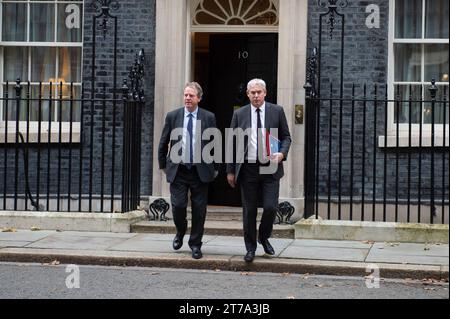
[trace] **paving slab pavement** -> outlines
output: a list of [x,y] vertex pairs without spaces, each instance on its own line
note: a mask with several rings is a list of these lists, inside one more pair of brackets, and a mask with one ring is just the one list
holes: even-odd
[[383,243],[375,243],[365,261],[370,262],[412,264],[435,265],[449,265],[449,249],[448,245],[424,244],[413,244],[405,243],[401,244]]
[[3,240],[1,241],[0,242],[0,248],[4,248],[19,247],[23,247],[31,243],[27,241],[9,241]]
[[432,278],[448,280],[449,248],[448,244],[426,244],[342,241],[299,239],[270,239],[276,251],[276,256],[267,256],[259,244],[255,261],[250,264],[244,262],[245,248],[243,238],[237,237],[205,235],[202,250],[205,257],[200,260],[192,259],[190,250],[187,244],[188,236],[184,237],[184,246],[178,251],[172,251],[173,234],[126,234],[83,232],[62,232],[18,230],[17,231],[0,233],[0,261],[21,262],[50,262],[57,260],[62,263],[105,265],[121,265],[204,269],[214,269],[244,271],[261,271],[363,276],[368,275],[367,266],[375,264],[379,267],[381,276],[388,278]]
[[325,247],[321,247],[319,246],[313,247],[291,246],[286,249],[279,257],[286,258],[293,258],[323,260],[348,261],[360,262],[364,262],[368,253],[369,253],[369,249],[349,248]]

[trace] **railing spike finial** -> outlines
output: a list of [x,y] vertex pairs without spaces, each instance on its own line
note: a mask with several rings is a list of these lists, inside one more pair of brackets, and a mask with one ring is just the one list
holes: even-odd
[[316,75],[317,67],[317,47],[313,48],[311,56],[307,59],[307,68],[306,79],[306,83],[304,86],[305,91],[306,89],[306,93],[307,97],[312,98],[316,96],[316,81],[317,73]]
[[127,79],[125,79],[123,80],[122,91],[122,97],[124,101],[126,101],[128,97],[129,89],[127,81]]
[[144,91],[142,87],[145,74],[144,70],[145,68],[145,58],[144,51],[142,48],[136,55],[128,76],[128,79],[124,79],[123,83],[124,83],[122,91],[124,92],[125,85],[126,86],[128,97],[137,101],[144,102],[145,100]]
[[19,97],[21,96],[22,87],[21,83],[21,79],[19,78],[17,78],[16,81],[15,89],[16,91],[16,96]]
[[429,89],[430,95],[432,100],[435,100],[437,95],[438,89],[437,85],[436,84],[436,80],[433,78],[431,82],[432,85],[431,86]]

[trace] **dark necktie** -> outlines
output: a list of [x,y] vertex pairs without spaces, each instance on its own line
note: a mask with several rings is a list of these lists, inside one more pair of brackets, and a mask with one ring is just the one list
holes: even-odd
[[261,109],[259,108],[258,107],[256,111],[257,113],[257,145],[256,150],[257,150],[256,154],[257,158],[257,162],[260,162],[259,151],[260,153],[259,147],[263,147],[263,144],[262,137],[263,139],[261,127],[262,129],[262,124],[260,115],[261,113]]
[[193,114],[191,113],[188,115],[189,119],[187,127],[188,136],[189,140],[189,162],[185,164],[187,168],[190,169],[192,168],[193,160]]

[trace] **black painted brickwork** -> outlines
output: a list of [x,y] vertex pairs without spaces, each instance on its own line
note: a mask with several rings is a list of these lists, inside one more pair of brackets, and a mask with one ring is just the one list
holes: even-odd
[[[356,86],[356,97],[364,97],[364,84],[367,84],[367,97],[374,99],[375,84],[378,86],[378,98],[384,99],[388,70],[388,33],[389,1],[364,1],[350,0],[346,8],[337,10],[345,15],[344,52],[344,98],[352,98],[352,83]],[[354,151],[353,158],[354,171],[353,193],[354,197],[361,197],[363,186],[363,140],[365,136],[365,166],[364,193],[367,200],[372,199],[374,191],[378,200],[383,198],[385,151],[374,144],[374,131],[376,122],[376,136],[384,136],[385,126],[384,114],[386,107],[384,103],[377,103],[377,119],[375,123],[375,102],[366,103],[366,122],[364,130],[363,114],[364,104],[357,101],[353,115],[355,119]],[[330,185],[332,199],[338,195],[340,104],[337,100],[332,105],[331,172],[331,179],[329,184],[329,141],[330,103],[326,101],[321,103],[319,171],[319,195],[327,198]],[[398,185],[398,196],[400,200],[407,198],[408,180],[408,152],[411,157],[411,199],[417,198],[418,188],[419,152],[415,149],[394,149],[387,150],[387,195],[387,199],[395,199]],[[329,39],[330,30],[327,24],[328,17],[324,17],[322,27],[321,98],[330,98],[331,85],[333,88],[333,97],[338,98],[340,94],[341,50],[341,34],[342,20],[337,16],[333,39]],[[342,138],[342,196],[349,198],[351,191],[351,133],[352,103],[345,101],[343,105]],[[449,192],[448,174],[449,160],[447,148],[445,163],[447,169],[443,170],[443,151],[437,152],[435,156],[435,197],[440,200],[444,190],[447,200]],[[319,14],[328,10],[317,6],[317,1],[309,0],[308,41],[308,52],[319,45]],[[424,149],[422,157],[422,171],[421,190],[423,198],[429,198],[431,190],[431,159],[430,150]],[[381,18],[379,29],[369,29],[366,25],[366,7],[373,3],[379,5]],[[399,158],[399,174],[397,179],[396,170],[397,153]],[[373,185],[374,167],[376,179],[374,189]],[[442,178],[446,179],[444,189],[442,187]],[[376,153],[376,164],[373,158],[374,149]]]
[[[154,92],[155,5],[155,0],[128,0],[119,2],[121,7],[116,11],[111,11],[111,15],[118,17],[117,84],[117,98],[121,99],[122,80],[128,76],[129,69],[140,49],[144,49],[146,57],[145,78],[144,86],[146,101],[142,119],[142,152],[141,195],[150,195],[152,190],[153,124]],[[108,34],[104,40],[101,30],[97,31],[96,47],[95,98],[103,98],[103,85],[106,84],[106,98],[113,98],[113,36],[114,24],[108,27]],[[92,29],[93,17],[96,13],[94,8],[90,4],[94,1],[88,0],[85,2],[84,25],[83,70],[83,81],[85,88],[85,98],[90,98],[91,94],[92,64]],[[100,194],[101,184],[101,166],[103,103],[97,103],[94,109],[93,180],[93,194]],[[88,192],[89,188],[90,127],[91,129],[90,114],[91,104],[86,102],[84,107],[83,134],[83,174],[82,187],[84,195]],[[112,102],[107,102],[105,108],[106,112],[105,157],[105,182],[104,189],[105,195],[109,195],[111,191],[112,117]],[[122,163],[121,156],[122,151],[123,103],[119,102],[117,106],[116,147],[115,182],[115,195],[121,194]],[[61,151],[61,179],[60,190],[61,194],[66,194],[68,190],[69,162],[69,146],[65,145]],[[51,146],[50,193],[56,195],[58,182],[58,148],[55,144]],[[72,172],[71,191],[72,195],[78,195],[79,184],[78,179],[80,145],[72,145]],[[32,193],[36,193],[37,161],[37,147],[33,144],[29,152],[29,177]],[[14,147],[9,147],[7,157],[8,164],[7,193],[14,194],[14,175],[15,151]],[[43,145],[41,156],[40,191],[44,196],[47,191],[47,146]],[[18,193],[23,195],[25,186],[22,156],[20,152],[18,179]],[[4,167],[3,163],[4,149],[0,149],[0,155],[2,159],[0,166],[0,191],[3,195]],[[0,203],[2,209],[4,203]]]

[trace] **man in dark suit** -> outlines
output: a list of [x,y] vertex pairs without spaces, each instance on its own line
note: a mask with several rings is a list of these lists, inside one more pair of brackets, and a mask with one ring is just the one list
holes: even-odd
[[216,120],[214,114],[198,107],[203,94],[201,86],[195,82],[186,84],[184,92],[184,106],[167,114],[159,146],[158,158],[160,169],[164,170],[167,180],[170,185],[172,212],[177,233],[173,241],[173,249],[178,250],[183,246],[183,238],[187,229],[187,215],[188,191],[191,191],[192,222],[190,239],[188,244],[192,251],[192,258],[197,259],[202,258],[201,247],[207,208],[208,192],[208,183],[212,182],[217,175],[216,164],[212,161],[205,162],[202,156],[203,148],[211,142],[201,138],[206,129],[216,128]]
[[[291,138],[287,121],[283,108],[280,106],[265,102],[266,92],[266,85],[264,81],[259,79],[254,79],[248,83],[247,93],[251,104],[236,110],[231,123],[231,129],[247,130],[247,136],[237,136],[237,138],[227,138],[230,143],[227,147],[227,151],[234,150],[236,146],[243,143],[245,147],[242,160],[233,158],[232,163],[227,163],[227,176],[228,182],[233,189],[239,182],[243,206],[243,218],[244,238],[247,252],[244,258],[246,262],[254,261],[257,243],[256,220],[257,216],[258,200],[262,200],[264,210],[259,229],[258,241],[263,247],[266,254],[274,255],[275,251],[268,240],[271,236],[278,203],[280,180],[284,175],[283,163],[287,158],[291,143]],[[271,149],[269,139],[273,131],[278,137],[279,145],[272,149],[274,153],[270,154]]]

